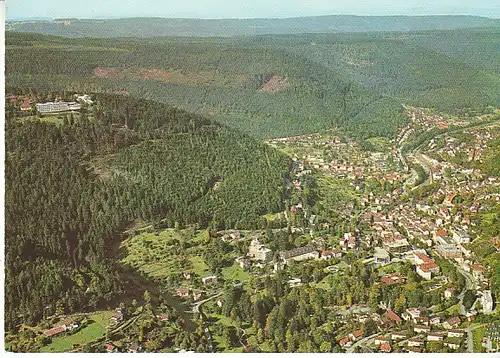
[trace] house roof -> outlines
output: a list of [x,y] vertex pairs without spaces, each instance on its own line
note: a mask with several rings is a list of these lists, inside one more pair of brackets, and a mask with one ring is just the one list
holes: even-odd
[[169,319],[169,315],[167,314],[160,314],[155,317],[159,318],[161,320],[167,320]]
[[415,324],[414,329],[419,329],[430,330],[430,327],[429,327],[425,325],[416,325]]
[[107,343],[105,345],[104,343],[104,347],[107,351],[111,351],[114,350],[115,346],[113,344]]
[[388,274],[386,275],[381,278],[381,282],[385,284],[386,285],[393,285],[397,284],[404,283],[406,279],[405,277],[398,273],[394,273],[392,274]]
[[395,312],[390,309],[388,309],[384,315],[390,320],[395,322],[397,323],[401,323],[402,321],[402,320]]
[[298,256],[316,251],[315,247],[312,245],[305,245],[307,246],[297,248],[287,251],[283,251],[279,253],[280,257],[283,259],[287,259]]
[[447,194],[446,201],[450,202],[455,198],[456,194],[452,193],[448,195]]
[[445,336],[445,334],[439,333],[428,333],[427,336],[430,337],[439,337],[444,338]]
[[429,272],[439,267],[433,262],[427,262],[429,263],[425,263],[418,266],[423,272]]
[[407,335],[406,333],[402,332],[393,332],[392,331],[391,336],[395,336],[406,337]]
[[389,343],[382,343],[380,346],[380,351],[385,352],[391,352],[391,347]]
[[444,229],[441,228],[436,231],[436,236],[442,237],[446,237],[448,234],[448,232]]
[[65,331],[66,330],[62,327],[56,327],[51,329],[50,329],[43,332],[45,335],[49,337],[54,335]]
[[122,313],[118,312],[116,313],[115,313],[109,318],[112,319],[119,319],[123,317]]
[[452,325],[459,324],[461,323],[461,319],[457,316],[456,317],[452,317],[445,321],[449,324]]
[[362,337],[362,330],[356,330],[356,331],[352,333],[354,337],[359,338],[361,335]]
[[339,344],[342,346],[348,343],[349,342],[349,338],[347,337],[345,337],[339,341]]
[[422,253],[418,252],[414,254],[416,255],[414,256],[416,256],[425,263],[430,262],[432,262],[432,259],[431,259],[426,255]]
[[471,269],[474,271],[480,272],[484,272],[486,271],[485,267],[479,264],[475,264],[471,266]]

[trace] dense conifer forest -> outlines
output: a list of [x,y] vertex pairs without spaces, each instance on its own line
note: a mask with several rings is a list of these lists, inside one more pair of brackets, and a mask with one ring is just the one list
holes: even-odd
[[[110,258],[123,230],[136,221],[151,222],[162,220],[164,226],[196,225],[203,228],[260,228],[260,215],[281,210],[289,164],[287,157],[247,136],[198,116],[162,104],[116,95],[97,95],[97,104],[80,115],[65,114],[61,126],[37,120],[19,119],[12,108],[7,110],[6,129],[6,328],[10,329],[19,322],[34,323],[45,313],[95,308],[120,295],[124,289],[115,263]],[[48,98],[52,95],[32,93],[33,97]]]

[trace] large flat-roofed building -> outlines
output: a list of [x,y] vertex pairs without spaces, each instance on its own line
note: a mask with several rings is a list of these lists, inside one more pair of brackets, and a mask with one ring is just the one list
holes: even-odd
[[300,261],[310,259],[315,259],[319,258],[319,253],[313,245],[306,245],[308,246],[301,247],[286,251],[279,252],[280,259],[286,263],[288,263],[292,260],[296,261]]
[[80,110],[81,108],[81,104],[74,102],[48,102],[44,103],[37,103],[36,106],[37,111],[41,113],[49,113],[69,111],[76,110]]

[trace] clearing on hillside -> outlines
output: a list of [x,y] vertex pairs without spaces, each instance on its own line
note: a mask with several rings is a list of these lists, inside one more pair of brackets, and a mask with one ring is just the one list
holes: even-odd
[[271,93],[275,93],[280,91],[288,87],[288,83],[286,77],[284,80],[282,77],[274,75],[274,76],[269,79],[258,91],[258,92]]

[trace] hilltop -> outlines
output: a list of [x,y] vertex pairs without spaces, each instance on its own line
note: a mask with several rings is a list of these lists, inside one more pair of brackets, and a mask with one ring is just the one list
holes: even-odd
[[339,126],[357,137],[367,138],[375,136],[391,137],[405,120],[400,111],[403,104],[425,107],[462,116],[483,113],[500,104],[500,58],[498,28],[486,29],[332,34],[273,35],[229,38],[175,37],[93,39],[67,38],[8,32],[6,42],[6,85],[32,87],[50,90],[88,90],[129,93],[136,96],[155,99],[208,117],[260,138],[269,138],[315,132]]

